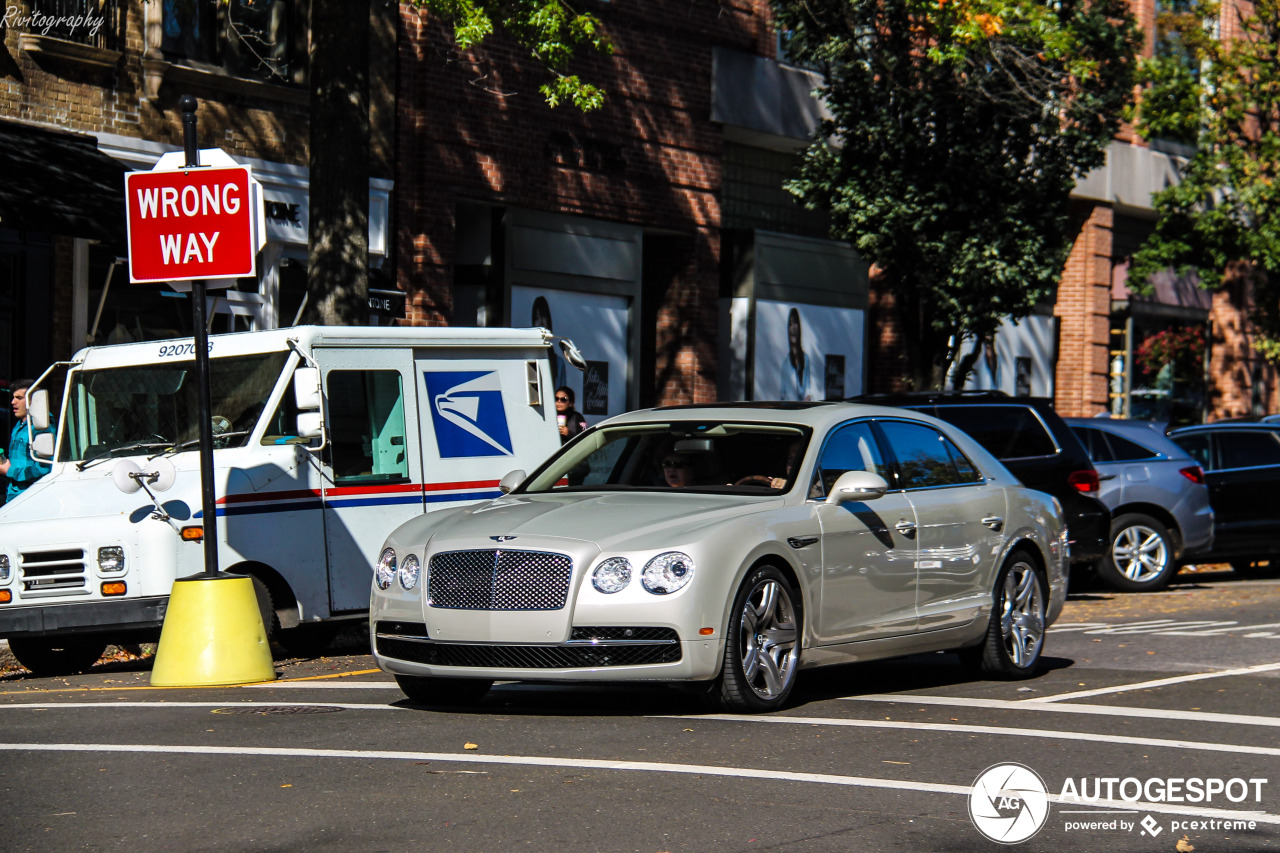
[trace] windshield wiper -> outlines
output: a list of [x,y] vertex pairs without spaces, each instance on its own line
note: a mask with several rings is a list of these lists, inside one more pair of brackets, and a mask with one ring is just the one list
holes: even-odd
[[115,446],[104,449],[77,464],[77,470],[82,471],[94,462],[132,451],[160,447],[167,448],[172,443],[158,435],[150,439],[133,442]]
[[[167,448],[162,451],[149,458],[154,458],[157,456],[177,453],[198,445],[200,441],[198,437]],[[240,430],[215,434],[212,439],[215,443],[223,439],[249,435],[253,430]]]

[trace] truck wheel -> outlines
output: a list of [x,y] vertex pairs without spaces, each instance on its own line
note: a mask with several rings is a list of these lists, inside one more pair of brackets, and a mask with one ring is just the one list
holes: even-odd
[[339,632],[340,625],[332,622],[326,623],[306,624],[293,628],[280,630],[275,638],[280,645],[293,656],[307,658],[318,657],[327,650]]
[[33,638],[10,638],[9,643],[10,649],[16,659],[36,676],[59,676],[81,672],[88,669],[101,657],[107,646],[105,641],[89,639]]
[[440,706],[455,706],[469,704],[480,700],[489,690],[493,683],[493,680],[414,676],[397,674],[395,678],[398,685],[407,698],[416,704]]
[[279,619],[274,607],[274,601],[267,585],[256,576],[248,575],[253,583],[254,591],[267,640],[269,644],[279,642],[281,631]]

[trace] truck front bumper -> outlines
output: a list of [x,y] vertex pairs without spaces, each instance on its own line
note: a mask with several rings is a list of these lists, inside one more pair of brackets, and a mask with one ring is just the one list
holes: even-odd
[[11,608],[0,607],[0,637],[6,638],[74,634],[117,634],[125,631],[146,630],[158,630],[162,625],[168,602],[168,596],[161,597],[67,604],[26,606]]

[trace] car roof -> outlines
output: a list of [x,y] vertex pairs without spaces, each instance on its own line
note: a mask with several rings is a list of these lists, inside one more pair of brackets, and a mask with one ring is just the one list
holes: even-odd
[[1123,437],[1169,456],[1180,458],[1189,458],[1185,450],[1169,439],[1166,434],[1163,423],[1149,420],[1134,419],[1090,418],[1063,418],[1070,427],[1094,428]]
[[764,422],[807,426],[819,429],[857,417],[904,417],[931,422],[937,422],[926,413],[916,412],[885,406],[837,402],[746,401],[668,406],[634,411],[613,417],[601,423],[609,425],[658,421],[689,421],[714,420]]
[[1216,432],[1224,430],[1238,430],[1275,432],[1280,430],[1280,423],[1274,422],[1255,422],[1235,420],[1231,421],[1219,421],[1214,423],[1190,425],[1170,431],[1169,435],[1174,436],[1196,432]]

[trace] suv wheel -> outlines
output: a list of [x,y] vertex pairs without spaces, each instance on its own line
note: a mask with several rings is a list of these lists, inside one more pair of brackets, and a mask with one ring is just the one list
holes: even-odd
[[1099,567],[1102,578],[1110,585],[1123,591],[1136,592],[1157,590],[1166,586],[1178,569],[1173,538],[1162,523],[1144,514],[1128,513],[1117,517],[1112,521],[1109,552]]

